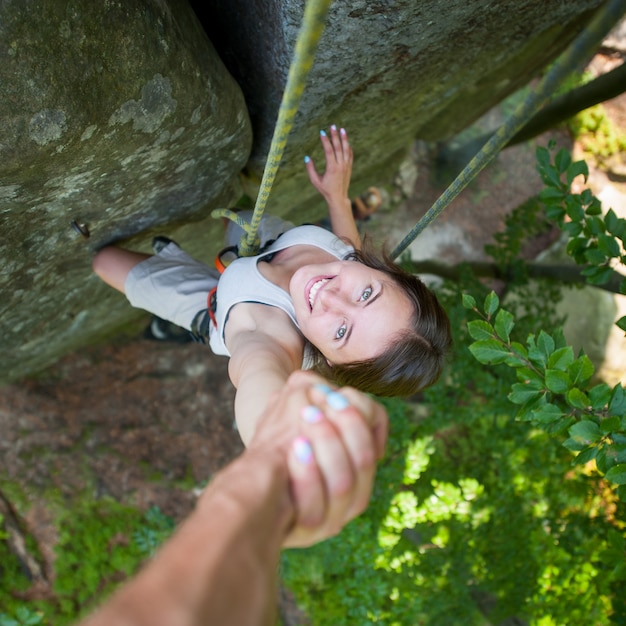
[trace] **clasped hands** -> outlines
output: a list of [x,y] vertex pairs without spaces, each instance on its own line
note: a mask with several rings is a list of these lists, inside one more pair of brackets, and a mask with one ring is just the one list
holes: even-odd
[[297,547],[308,546],[337,534],[346,524],[365,510],[370,498],[377,462],[383,456],[388,432],[388,418],[384,408],[368,396],[352,388],[334,389],[321,377],[311,372],[297,371],[291,375],[283,389],[273,397],[259,421],[249,448],[250,452],[257,450],[280,451],[283,455],[288,468],[290,501],[294,509],[289,531],[283,542],[283,547]]

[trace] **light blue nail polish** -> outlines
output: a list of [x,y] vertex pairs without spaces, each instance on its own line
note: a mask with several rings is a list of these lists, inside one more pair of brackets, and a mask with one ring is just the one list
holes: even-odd
[[323,130],[321,130],[320,133],[321,136],[324,137],[326,136],[326,132]]
[[303,408],[301,414],[303,420],[308,423],[311,424],[317,423],[321,421],[323,417],[322,411],[317,407],[311,405]]
[[327,385],[323,384],[315,384],[314,387],[316,389],[322,393],[326,395],[330,394],[333,390]]
[[313,457],[313,452],[312,448],[310,444],[306,439],[302,438],[297,438],[293,444],[293,448],[296,459],[301,463],[307,465],[310,463]]
[[349,402],[344,396],[337,392],[332,392],[328,394],[326,399],[330,407],[336,410],[343,410],[349,406]]
[[309,163],[311,159],[310,158],[308,155],[304,157],[304,163],[307,164]]

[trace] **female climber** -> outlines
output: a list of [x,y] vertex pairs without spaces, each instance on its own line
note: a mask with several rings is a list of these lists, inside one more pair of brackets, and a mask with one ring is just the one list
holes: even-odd
[[[380,395],[410,395],[438,380],[451,339],[449,319],[434,294],[416,277],[400,269],[386,257],[380,258],[361,242],[348,193],[354,155],[345,130],[331,126],[329,133],[320,132],[326,163],[325,173],[319,174],[312,159],[304,158],[311,183],[327,201],[332,232],[310,225],[296,227],[275,217],[265,218],[261,225],[262,251],[257,256],[236,259],[221,274],[187,255],[177,244],[165,238],[155,238],[157,254],[152,256],[109,245],[99,251],[93,260],[94,272],[104,281],[125,294],[132,305],[144,309],[207,339],[215,353],[229,356],[229,376],[236,389],[235,416],[243,443],[250,441],[259,415],[263,412],[271,395],[282,387],[292,371],[312,368],[337,384]],[[215,306],[207,308],[207,295],[217,284]],[[227,240],[238,239],[234,223],[227,228]]]

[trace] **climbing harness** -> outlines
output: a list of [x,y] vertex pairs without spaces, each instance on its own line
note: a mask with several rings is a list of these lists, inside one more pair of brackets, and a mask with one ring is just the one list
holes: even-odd
[[397,258],[433,220],[438,217],[441,213],[498,154],[515,134],[530,120],[549,99],[564,78],[580,67],[583,63],[600,44],[608,33],[626,12],[626,0],[612,0],[597,14],[589,25],[575,40],[544,77],[534,92],[530,94],[511,116],[492,136],[430,208],[392,252],[391,258]]
[[260,244],[258,230],[271,189],[274,182],[303,92],[307,76],[313,64],[316,48],[323,31],[331,0],[309,0],[306,4],[302,24],[296,43],[294,55],[289,71],[269,152],[254,210],[250,223],[238,216],[235,212],[225,209],[218,209],[211,212],[212,217],[225,217],[237,223],[245,232],[238,246],[238,255],[243,256],[253,256],[258,250]]

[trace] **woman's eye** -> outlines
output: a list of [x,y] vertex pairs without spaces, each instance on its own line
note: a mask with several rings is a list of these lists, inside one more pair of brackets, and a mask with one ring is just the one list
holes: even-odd
[[371,297],[373,290],[371,287],[369,287],[363,291],[361,298],[361,301],[365,301],[369,299],[369,297]]
[[345,324],[343,324],[338,330],[336,333],[336,337],[334,337],[338,340],[341,339],[345,336],[347,329]]

